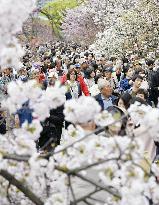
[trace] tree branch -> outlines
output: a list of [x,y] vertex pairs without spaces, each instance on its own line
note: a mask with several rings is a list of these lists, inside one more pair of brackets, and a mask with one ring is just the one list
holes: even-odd
[[[105,127],[100,127],[90,133],[88,134],[87,134],[76,141],[73,142],[67,146],[62,149],[59,150],[55,152],[52,153],[55,154],[62,152],[66,150],[70,147],[71,147],[77,143],[80,142],[85,139],[94,134],[99,134],[104,131],[105,131]],[[120,119],[108,124],[106,127],[113,125],[118,122],[119,122],[124,119],[127,115],[125,115],[120,118],[122,119]]]
[[105,186],[102,185],[97,182],[96,182],[91,179],[89,179],[77,173],[73,175],[76,176],[79,178],[80,178],[85,181],[95,186],[96,187],[98,187],[102,189],[103,190],[104,190],[110,194],[120,199],[121,199],[121,197],[117,190],[115,191],[111,190],[109,187]]
[[17,161],[22,162],[23,161],[24,162],[28,162],[28,161],[31,156],[27,155],[24,155],[20,156],[22,155],[10,154],[1,154],[3,155],[3,159],[5,159]]
[[44,205],[44,202],[40,200],[38,196],[37,196],[29,189],[24,185],[23,184],[23,183],[18,180],[11,174],[5,170],[0,170],[0,175],[7,180],[8,180],[8,182],[16,187],[22,192],[23,192],[25,196],[29,198],[31,201],[37,205]]
[[[102,190],[98,188],[95,189],[95,190],[82,197],[78,199],[77,198],[75,202],[76,202],[77,205],[80,201],[81,202],[88,198],[92,195]],[[74,202],[71,202],[70,205],[74,205]]]

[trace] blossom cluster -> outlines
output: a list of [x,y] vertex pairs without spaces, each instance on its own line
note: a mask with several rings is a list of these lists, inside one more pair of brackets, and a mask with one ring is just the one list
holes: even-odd
[[30,12],[35,8],[35,4],[36,0],[26,0],[28,1],[22,0],[12,0],[4,1],[6,0],[1,0],[0,13],[0,43],[1,47],[0,54],[0,65],[2,68],[6,68],[8,66],[13,66],[17,68],[18,68],[20,58],[23,56],[24,52],[21,46],[18,42],[18,41],[14,36],[17,32],[21,31],[23,22],[28,18]]

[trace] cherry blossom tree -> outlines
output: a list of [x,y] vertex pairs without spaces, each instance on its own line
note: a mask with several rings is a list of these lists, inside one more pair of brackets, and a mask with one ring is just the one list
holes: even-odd
[[94,15],[90,8],[88,8],[84,5],[81,5],[80,7],[73,9],[68,10],[63,23],[61,27],[63,32],[64,38],[68,41],[73,41],[84,45],[90,45],[95,39],[98,29],[98,24],[97,26],[94,22]]
[[[85,1],[83,5],[75,9],[68,11],[62,26],[64,32],[67,39],[81,41],[82,36],[84,43],[88,45],[91,41],[94,41],[96,35],[96,39],[93,43],[92,49],[96,49],[110,56],[116,54],[120,54],[132,50],[136,44],[139,50],[153,51],[154,49],[158,49],[158,1],[152,0],[132,0],[134,1],[126,0],[121,1],[107,0],[102,1],[98,0],[88,0],[90,1]],[[87,36],[87,38],[84,37]]]

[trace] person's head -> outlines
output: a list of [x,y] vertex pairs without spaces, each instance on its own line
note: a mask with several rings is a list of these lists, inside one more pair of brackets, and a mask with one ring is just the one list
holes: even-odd
[[108,68],[112,68],[113,66],[113,62],[111,61],[107,61],[106,64]]
[[102,74],[102,70],[100,68],[96,68],[98,69],[95,69],[95,74],[97,75]]
[[32,71],[31,76],[30,74],[31,79],[34,79],[38,81],[39,79],[39,77],[40,73],[38,69],[36,69]]
[[119,121],[109,126],[108,127],[108,132],[112,135],[119,135],[124,136],[126,133],[126,129],[125,131],[127,122],[128,119],[124,112],[119,108],[116,106],[110,106],[112,107],[108,107],[107,110],[110,114],[111,113],[115,121]]
[[20,69],[18,73],[19,76],[27,76],[27,70],[23,67],[21,68]]
[[146,74],[144,69],[141,69],[138,74],[144,78],[146,77]]
[[88,79],[94,78],[95,76],[94,68],[92,67],[90,67],[86,69],[84,73],[85,73],[85,77]]
[[104,68],[103,73],[103,75],[107,80],[111,79],[112,73],[112,69],[110,68]]
[[98,84],[98,80],[101,79],[103,79],[103,75],[101,73],[97,75],[96,75],[94,79],[95,80],[95,84]]
[[77,73],[75,69],[69,69],[68,73],[67,74],[67,79],[71,81],[76,81],[77,79]]
[[94,54],[90,53],[88,55],[88,61],[92,61],[93,59],[93,55]]
[[63,57],[63,61],[67,66],[70,62],[70,61],[69,57],[65,57],[64,59]]
[[128,109],[130,105],[130,101],[132,98],[132,96],[127,92],[123,94],[122,94],[119,99],[118,104],[118,106],[119,108],[127,110]]
[[11,68],[5,68],[3,71],[3,72],[5,76],[9,76],[11,72]]
[[117,60],[118,59],[114,56],[113,55],[110,59],[110,61],[114,63],[115,64]]
[[101,61],[101,65],[106,65],[107,62],[105,61],[107,61],[105,57],[103,55],[100,60]]
[[49,64],[51,63],[50,58],[49,56],[45,56],[44,59],[44,64],[48,65]]
[[134,69],[137,70],[138,70],[142,67],[141,66],[140,62],[136,60],[135,62],[134,60],[134,64],[132,65],[134,65]]
[[96,60],[96,64],[99,65],[103,64],[102,63],[102,58],[100,57],[99,56]]
[[133,82],[133,87],[138,88],[139,89],[143,80],[143,77],[139,75],[135,75],[137,76],[134,76],[132,80],[133,80],[134,84]]
[[140,98],[145,101],[147,100],[148,96],[148,92],[144,89],[140,88],[137,92],[136,97]]
[[110,84],[110,82],[105,79],[99,79],[98,82],[98,87],[101,93],[104,97],[109,98],[112,94],[113,89],[112,88]]
[[84,71],[90,66],[85,62],[84,61],[81,65],[81,70]]
[[148,60],[147,60],[146,64],[147,64],[149,70],[153,70],[154,66],[154,60],[150,60],[152,59]]
[[125,73],[126,73],[126,77],[128,78],[132,78],[134,73],[134,71],[132,67],[129,67]]
[[79,63],[80,59],[80,55],[77,55],[74,57],[73,64],[75,64]]
[[121,74],[122,70],[122,69],[121,65],[116,65],[116,71],[115,69],[116,75],[117,75]]

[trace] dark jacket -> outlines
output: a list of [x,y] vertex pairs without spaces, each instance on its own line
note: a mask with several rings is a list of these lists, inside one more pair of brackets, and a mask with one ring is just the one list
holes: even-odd
[[51,140],[52,143],[55,143],[55,145],[59,145],[60,143],[60,142],[62,131],[64,120],[64,113],[63,115],[64,106],[61,106],[55,109],[52,109],[50,112],[50,117],[48,117],[45,121],[41,123],[43,127],[43,131],[41,132],[40,137],[38,143],[38,145],[41,149],[44,146]]
[[158,103],[159,91],[158,89],[159,85],[159,69],[156,71],[150,71],[148,74],[149,91],[149,100],[150,102],[154,102],[154,103],[156,107]]
[[[96,96],[95,97],[96,101],[98,102],[102,109],[103,111],[104,109],[104,103],[102,98],[101,93]],[[117,97],[113,95],[111,96],[110,97],[112,101],[113,105],[116,105],[118,100],[118,97]]]
[[6,122],[5,118],[0,115],[0,134],[5,134],[6,132]]

